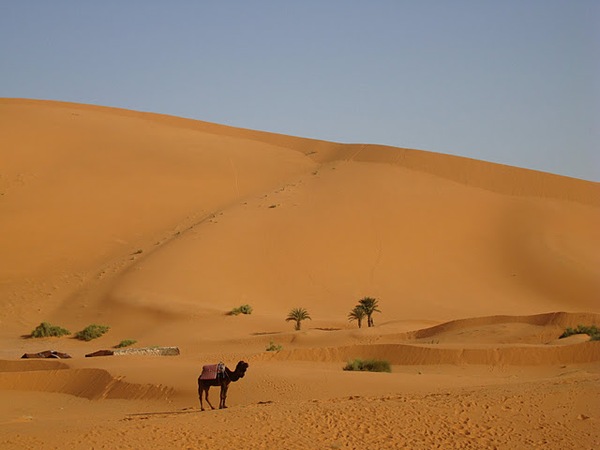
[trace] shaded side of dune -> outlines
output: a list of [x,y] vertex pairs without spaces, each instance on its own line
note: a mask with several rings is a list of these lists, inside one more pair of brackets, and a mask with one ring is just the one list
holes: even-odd
[[282,351],[271,357],[277,360],[295,360],[321,362],[341,362],[351,360],[355,358],[386,360],[395,365],[427,365],[450,364],[493,365],[508,365],[521,366],[563,364],[576,364],[600,362],[600,342],[585,342],[567,346],[533,346],[478,348],[447,348],[431,346],[417,346],[402,344],[383,344],[344,346],[324,348],[295,349]]
[[61,370],[43,370],[20,372],[6,372],[0,373],[0,390],[37,391],[68,394],[92,400],[104,399],[155,400],[169,398],[173,393],[173,389],[162,385],[145,385],[128,383],[119,378],[114,378],[108,371],[101,369],[63,369]]

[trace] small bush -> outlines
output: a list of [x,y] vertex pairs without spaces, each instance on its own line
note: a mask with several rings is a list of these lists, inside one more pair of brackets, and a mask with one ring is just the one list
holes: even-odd
[[93,324],[76,333],[75,337],[80,340],[89,341],[100,337],[108,331],[110,327],[102,325]]
[[272,341],[270,341],[270,343],[268,347],[267,346],[266,351],[271,351],[278,352],[282,350],[283,348],[283,346],[279,344],[276,344]]
[[116,348],[122,348],[130,346],[138,342],[135,340],[123,340],[117,345],[113,347]]
[[229,314],[232,315],[247,314],[247,315],[252,313],[253,309],[250,305],[246,304],[245,304],[231,310]]
[[71,334],[69,331],[61,327],[52,325],[46,322],[41,322],[31,333],[31,338],[54,337],[58,337]]
[[587,326],[579,325],[575,328],[568,327],[559,338],[563,338],[568,337],[572,335],[579,334],[586,334],[590,336],[591,340],[600,340],[600,329],[595,325]]
[[383,360],[368,360],[354,359],[353,361],[349,361],[343,370],[350,371],[360,371],[383,372],[391,372],[390,362]]

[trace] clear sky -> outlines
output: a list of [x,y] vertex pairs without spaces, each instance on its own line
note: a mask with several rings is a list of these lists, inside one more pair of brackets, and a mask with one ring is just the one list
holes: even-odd
[[0,2],[0,96],[50,99],[96,104],[163,113],[249,128],[334,141],[383,144],[449,153],[592,180],[600,182],[600,2],[596,0],[372,0],[169,1],[145,0],[63,1],[7,0]]

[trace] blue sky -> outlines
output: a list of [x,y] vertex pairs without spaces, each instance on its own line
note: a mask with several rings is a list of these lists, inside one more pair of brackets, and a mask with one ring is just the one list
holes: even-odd
[[72,101],[163,113],[249,128],[334,141],[383,144],[448,153],[592,180],[600,182],[600,2],[593,0],[509,0],[283,1],[197,1],[109,0],[101,1],[1,1],[0,6],[0,97],[20,97]]

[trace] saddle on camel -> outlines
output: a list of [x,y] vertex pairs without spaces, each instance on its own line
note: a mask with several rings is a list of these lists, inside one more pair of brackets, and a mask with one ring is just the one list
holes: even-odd
[[198,379],[198,393],[201,410],[204,411],[202,395],[203,391],[206,400],[211,409],[215,409],[208,399],[208,392],[211,386],[220,386],[220,398],[219,409],[226,408],[226,403],[227,391],[230,383],[237,381],[244,376],[249,364],[243,361],[239,361],[233,372],[222,363],[203,366],[202,372]]
[[216,380],[220,378],[224,377],[225,371],[225,364],[221,362],[217,363],[219,364],[205,365],[203,366],[201,376],[200,374],[200,379],[205,380]]

